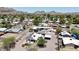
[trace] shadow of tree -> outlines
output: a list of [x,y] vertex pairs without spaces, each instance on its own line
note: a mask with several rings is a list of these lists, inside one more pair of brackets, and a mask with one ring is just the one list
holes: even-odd
[[58,47],[54,48],[58,51],[61,49]]
[[58,43],[55,43],[55,45],[58,45]]
[[37,46],[40,48],[45,48],[47,46],[45,45],[43,46]]

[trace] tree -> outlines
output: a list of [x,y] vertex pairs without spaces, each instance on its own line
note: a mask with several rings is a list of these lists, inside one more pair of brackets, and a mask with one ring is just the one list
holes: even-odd
[[13,27],[12,26],[10,22],[2,21],[1,25],[2,24],[1,28],[2,27],[9,28]]
[[47,14],[47,18],[49,19],[50,18],[50,14]]
[[35,17],[34,21],[33,19],[33,24],[37,26],[40,25],[38,24],[42,22],[42,17]]
[[15,41],[15,37],[11,36],[10,37],[4,38],[3,42],[3,46],[6,50],[10,50],[10,49],[13,43],[14,45]]
[[45,40],[41,37],[39,37],[37,43],[38,46],[44,46],[45,44]]
[[79,15],[76,15],[73,19],[73,24],[79,24]]
[[65,16],[64,15],[60,15],[60,24],[65,24],[66,20],[65,22]]
[[54,21],[54,16],[50,16],[50,20],[53,21]]
[[56,32],[56,34],[58,34],[63,30],[59,27],[57,27]]
[[71,33],[75,34],[79,36],[79,31],[77,29],[73,28],[71,29]]
[[35,20],[37,19],[33,20],[33,24],[37,26],[39,25],[39,20]]
[[6,22],[4,19],[1,23],[3,25],[0,27],[4,27]]
[[24,15],[20,16],[20,22],[21,22],[26,18],[23,16]]

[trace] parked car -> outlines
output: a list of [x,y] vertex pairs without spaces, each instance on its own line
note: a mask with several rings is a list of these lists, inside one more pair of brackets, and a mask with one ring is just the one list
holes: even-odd
[[79,28],[79,25],[77,25],[75,26]]
[[63,28],[64,28],[68,27],[65,25],[60,26]]

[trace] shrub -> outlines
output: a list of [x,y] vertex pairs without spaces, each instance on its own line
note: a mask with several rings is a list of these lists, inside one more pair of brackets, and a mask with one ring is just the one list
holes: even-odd
[[37,43],[38,46],[44,46],[45,44],[45,40],[41,37],[39,37]]
[[14,40],[15,42],[15,37],[11,36],[12,37],[8,37],[3,40],[3,46],[5,49],[5,46],[8,50],[12,45],[13,47],[13,44],[15,44]]

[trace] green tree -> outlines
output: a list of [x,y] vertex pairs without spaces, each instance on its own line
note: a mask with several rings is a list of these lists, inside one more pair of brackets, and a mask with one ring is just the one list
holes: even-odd
[[79,15],[76,15],[73,19],[73,23],[75,24],[79,24]]
[[2,21],[1,25],[2,24],[1,28],[2,27],[9,28],[13,27],[12,26],[10,22]]
[[65,24],[66,20],[65,22],[65,15],[60,15],[60,24]]
[[56,32],[56,34],[58,34],[63,30],[59,27],[57,27]]
[[33,20],[33,24],[37,26],[39,25],[39,20],[35,20],[37,19]]
[[47,14],[47,18],[50,19],[50,14]]
[[42,22],[42,17],[35,17],[34,21],[33,19],[33,24],[37,26],[40,25],[38,24]]
[[72,28],[71,31],[71,33],[73,33],[79,36],[79,32],[78,29]]
[[20,15],[20,22],[22,22],[25,18],[23,14],[21,17]]
[[37,42],[37,46],[44,46],[45,44],[45,40],[41,37],[39,37]]
[[13,36],[9,36],[11,37],[4,38],[3,43],[3,47],[8,50],[9,50],[12,43],[14,43],[15,39],[15,37]]
[[52,16],[54,15],[50,16],[50,20],[53,21],[54,21],[54,16]]

